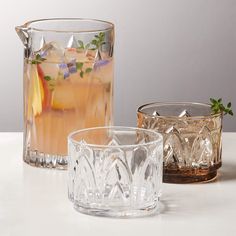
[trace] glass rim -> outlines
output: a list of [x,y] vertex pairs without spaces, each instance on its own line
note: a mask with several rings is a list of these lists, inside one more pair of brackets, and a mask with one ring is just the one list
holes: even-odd
[[[46,32],[63,33],[93,33],[102,32],[115,29],[114,28],[114,24],[113,23],[108,21],[90,18],[78,18],[74,17],[76,18],[45,18],[28,21],[21,26],[17,26],[16,28],[22,28],[26,29],[31,30],[42,32]],[[84,21],[88,21],[107,24],[107,27],[102,27],[97,29],[79,30],[66,30],[48,29],[44,29],[39,27],[39,28],[31,26],[31,24],[39,22],[43,22],[46,21],[77,21],[79,22]]]
[[121,129],[119,130],[128,131],[126,130],[132,131],[136,130],[139,131],[143,131],[143,132],[151,134],[155,136],[155,139],[156,140],[145,143],[137,144],[129,144],[109,145],[104,145],[87,143],[84,145],[93,148],[133,148],[137,147],[153,145],[154,144],[158,144],[162,142],[163,140],[162,134],[158,132],[153,130],[135,127],[123,126],[102,126],[98,127],[94,127],[77,130],[72,132],[68,135],[67,140],[75,144],[81,144],[81,141],[78,141],[73,138],[73,136],[79,133],[87,132],[95,130],[110,129],[117,130]]
[[156,118],[168,119],[183,120],[195,120],[193,119],[199,120],[208,118],[211,119],[217,117],[219,117],[223,115],[223,112],[219,112],[214,114],[205,115],[193,116],[188,117],[184,116],[184,117],[175,116],[167,115],[169,116],[159,115],[154,115],[147,112],[144,112],[142,109],[149,107],[164,105],[198,105],[206,107],[210,107],[211,105],[207,103],[193,102],[154,102],[150,103],[144,104],[138,107],[137,112],[138,113],[145,115],[149,117]]

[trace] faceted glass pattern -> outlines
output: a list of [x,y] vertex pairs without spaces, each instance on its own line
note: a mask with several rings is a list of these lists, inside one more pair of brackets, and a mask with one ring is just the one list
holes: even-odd
[[163,154],[163,145],[161,135],[155,132],[142,129],[118,127],[102,127],[100,128],[91,128],[86,130],[82,130],[71,134],[68,140],[69,158],[68,167],[68,191],[69,199],[73,202],[75,209],[83,213],[95,215],[118,217],[130,217],[154,214],[158,208],[157,204],[160,196],[162,177],[163,162],[162,158]]
[[221,142],[222,120],[222,114],[216,114],[212,115],[210,105],[194,103],[155,103],[142,106],[138,109],[138,127],[155,130],[159,132],[163,135],[164,150],[164,174],[163,178],[164,182],[181,183],[185,183],[205,181],[212,179],[217,176],[217,170],[221,165]]

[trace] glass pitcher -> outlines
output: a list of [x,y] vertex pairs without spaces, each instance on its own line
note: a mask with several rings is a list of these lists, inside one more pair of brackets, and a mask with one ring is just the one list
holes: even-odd
[[26,163],[34,166],[65,169],[67,165],[67,136],[71,131],[89,127],[112,125],[113,85],[113,57],[114,35],[114,26],[112,23],[99,20],[72,18],[74,19],[45,19],[28,22],[21,26],[17,26],[16,30],[24,45],[24,143],[23,158]]

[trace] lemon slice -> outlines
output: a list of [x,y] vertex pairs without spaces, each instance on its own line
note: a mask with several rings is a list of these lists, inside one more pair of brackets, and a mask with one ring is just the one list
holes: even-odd
[[29,118],[32,112],[34,116],[40,114],[42,111],[42,103],[44,98],[44,94],[42,82],[39,78],[37,70],[37,67],[34,65],[30,65],[29,81],[28,100],[28,116]]

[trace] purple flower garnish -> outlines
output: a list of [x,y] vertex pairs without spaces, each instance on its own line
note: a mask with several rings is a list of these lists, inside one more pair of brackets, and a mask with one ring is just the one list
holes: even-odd
[[70,73],[76,73],[77,72],[76,61],[75,59],[73,60],[67,64],[67,66],[69,70]]
[[41,57],[46,57],[48,53],[47,53],[46,49],[45,51],[41,51],[40,54]]
[[64,78],[65,80],[68,76],[69,77],[70,74],[69,71],[65,71],[64,74]]
[[59,63],[59,68],[62,69],[66,69],[67,68],[67,64],[65,63],[61,63],[60,65]]
[[66,63],[61,63],[60,65],[59,63],[59,68],[60,68],[62,73],[64,77],[65,80],[68,76],[69,77],[70,74],[69,71],[68,67]]
[[94,69],[97,69],[102,66],[107,65],[109,62],[109,60],[100,60],[96,62],[94,66]]

